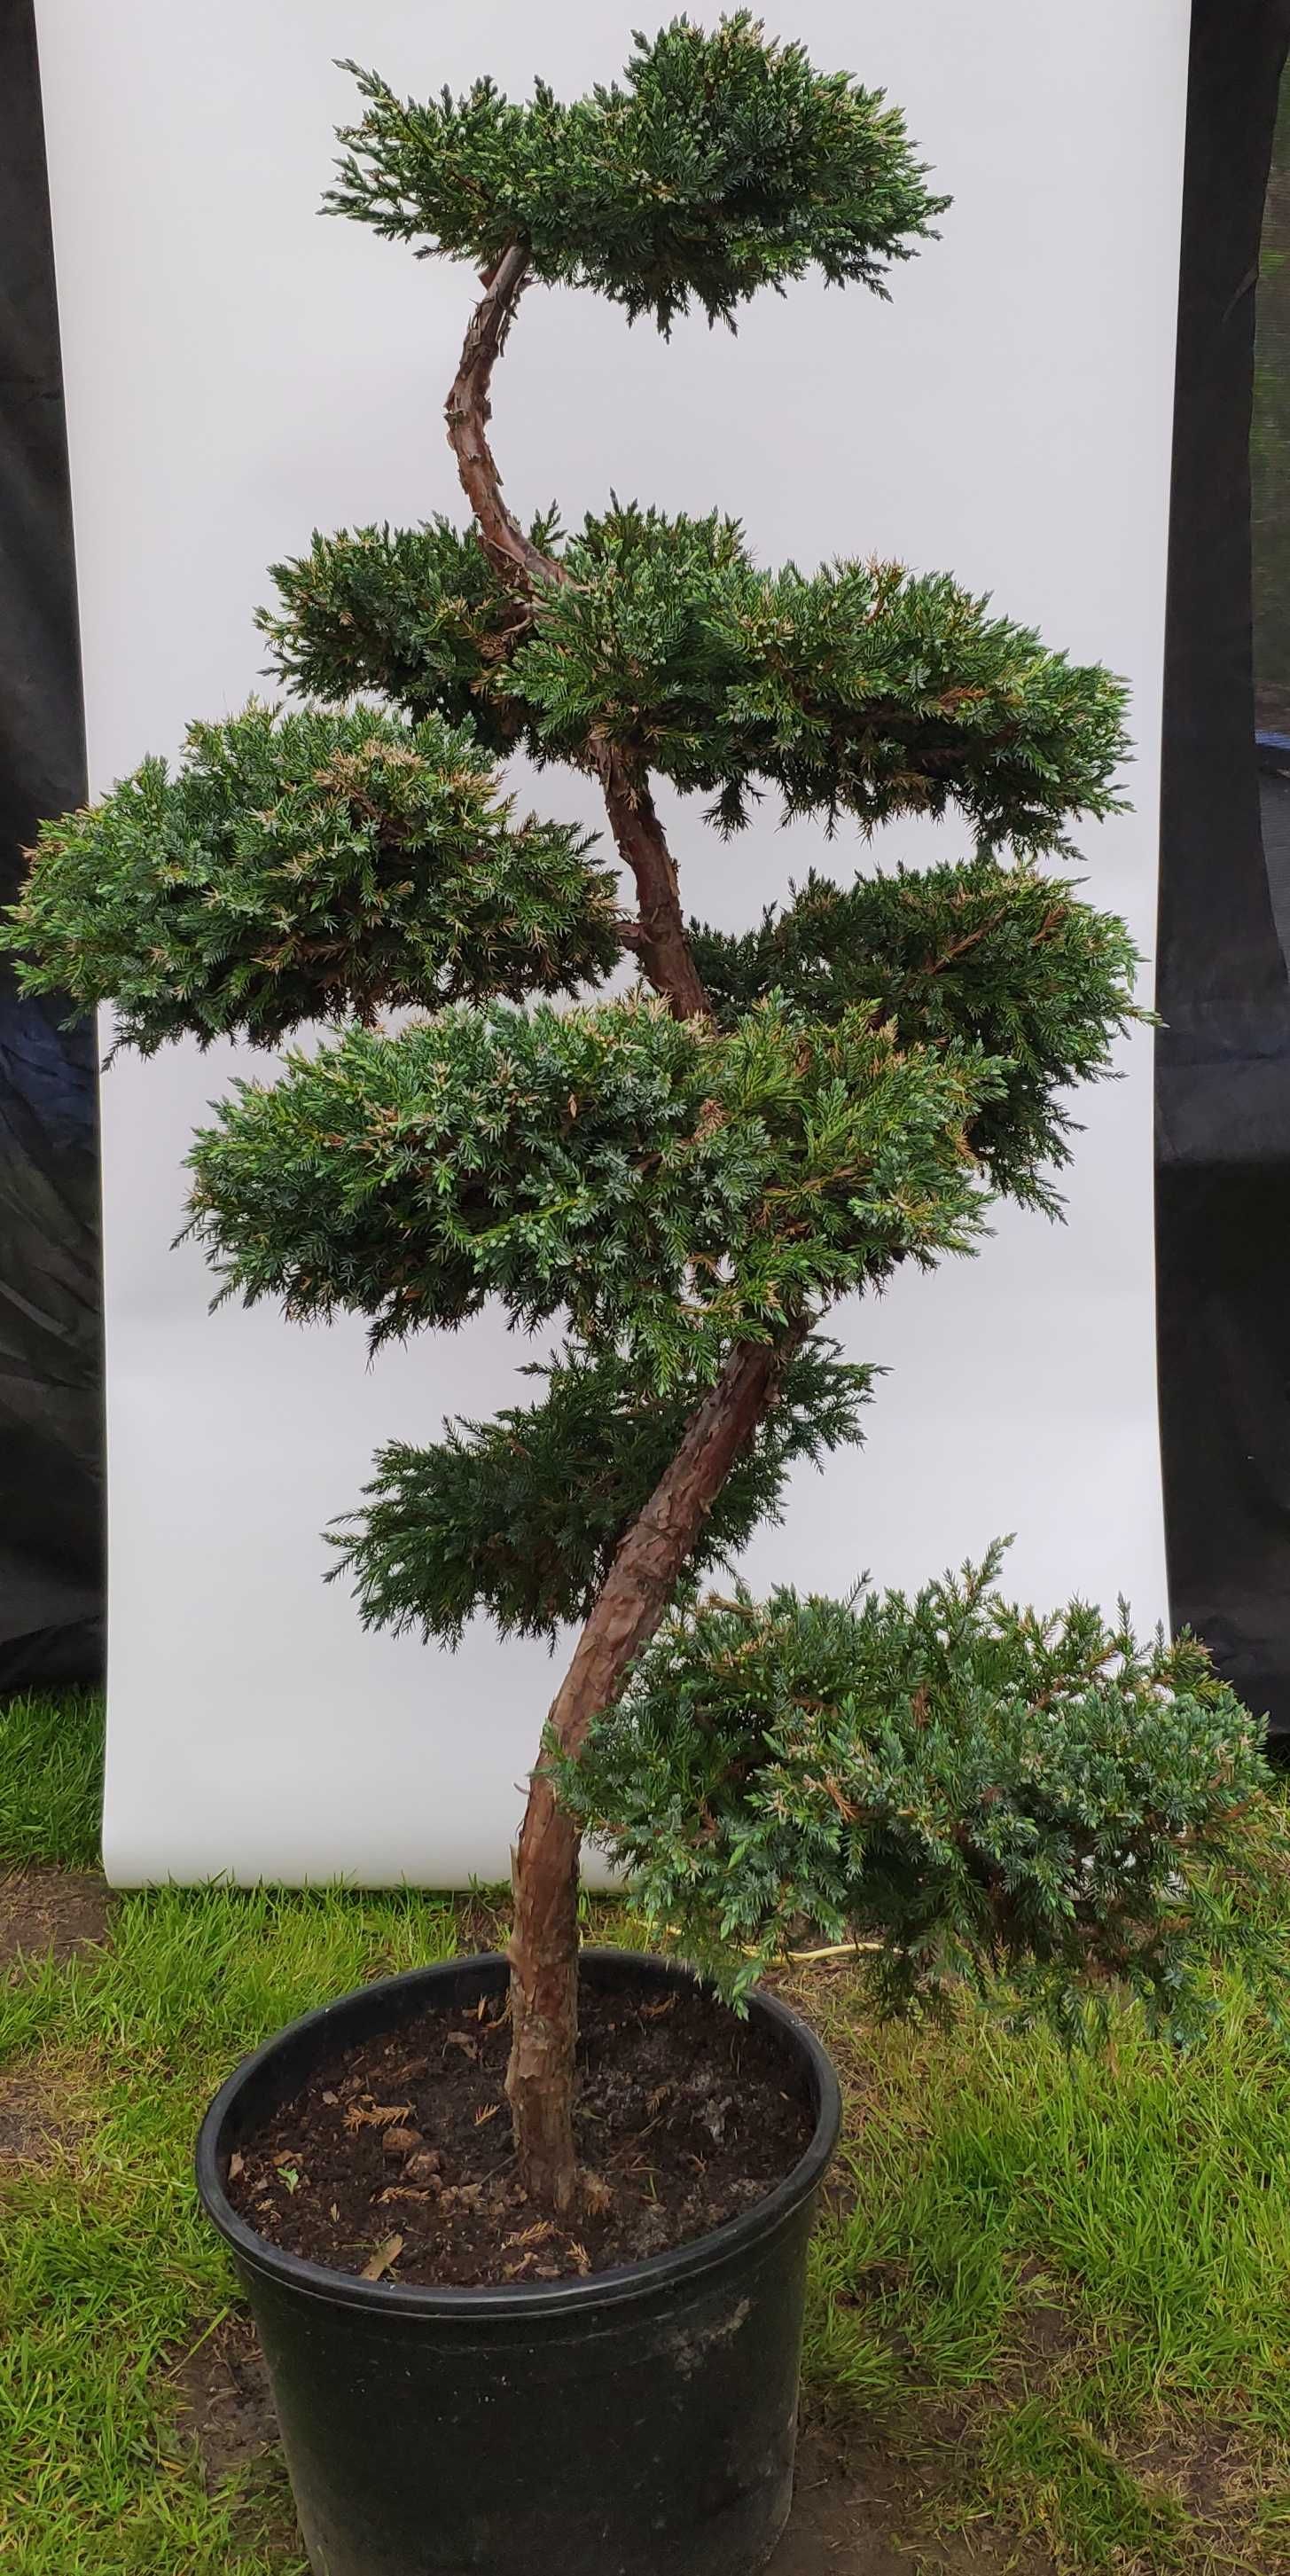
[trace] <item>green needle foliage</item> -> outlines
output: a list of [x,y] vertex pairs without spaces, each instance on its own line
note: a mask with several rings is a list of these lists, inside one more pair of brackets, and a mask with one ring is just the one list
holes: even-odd
[[890,1021],[900,1044],[977,1045],[1007,1065],[998,1098],[982,1105],[972,1124],[972,1146],[995,1191],[1054,1215],[1061,1210],[1053,1175],[1070,1160],[1071,1117],[1063,1086],[1108,1076],[1114,1038],[1139,1014],[1129,1000],[1138,958],[1122,922],[1075,898],[1068,881],[1005,864],[989,849],[972,861],[871,877],[843,890],[813,873],[783,909],[768,908],[758,929],[736,937],[691,923],[691,947],[718,1019],[726,1026],[772,985],[798,1010],[829,1023],[871,996],[879,1016]]
[[915,1598],[870,1592],[841,1603],[781,1589],[761,1604],[743,1592],[678,1612],[641,1658],[623,1703],[598,1719],[579,1763],[560,1763],[561,1794],[592,1834],[632,1872],[634,1900],[737,1998],[781,1949],[794,1915],[836,1940],[877,1944],[865,1954],[881,2006],[904,2012],[944,2003],[954,1982],[1005,1989],[1075,2038],[1114,1978],[1142,1995],[1157,2022],[1185,2036],[1205,2006],[1209,1877],[1231,1896],[1254,1878],[1244,1820],[1271,1781],[1259,1726],[1217,1676],[1194,1638],[1138,1644],[1123,1607],[1116,1627],[1078,1601],[1048,1620],[1009,1604],[994,1587],[1003,1553],[996,1545],[980,1566],[927,1585]]
[[555,553],[562,573],[526,612],[475,547],[442,522],[408,533],[369,529],[313,541],[310,555],[276,567],[282,609],[260,613],[280,673],[334,701],[371,688],[418,715],[473,713],[482,739],[498,752],[521,741],[534,758],[584,765],[593,734],[690,790],[712,794],[720,827],[736,831],[767,787],[778,793],[784,813],[854,819],[866,832],[902,814],[959,811],[982,837],[1032,852],[1065,848],[1072,814],[1104,815],[1119,803],[1110,782],[1124,752],[1123,688],[1102,669],[1079,667],[945,576],[915,578],[898,565],[840,563],[803,576],[793,564],[769,574],[752,563],[739,524],[714,512],[698,520],[617,504],[562,543],[554,517],[536,523],[533,541]]
[[[442,1443],[421,1449],[394,1442],[378,1453],[367,1506],[333,1542],[341,1552],[337,1572],[352,1575],[364,1623],[459,1642],[468,1617],[485,1610],[502,1631],[555,1637],[560,1625],[587,1616],[628,1523],[647,1501],[676,1450],[702,1388],[693,1374],[659,1396],[642,1383],[642,1373],[613,1348],[594,1351],[571,1346],[550,1365],[532,1363],[525,1373],[544,1379],[546,1392],[539,1403],[504,1409],[492,1422],[451,1422]],[[788,1469],[860,1438],[860,1409],[869,1397],[873,1371],[843,1360],[835,1343],[814,1335],[786,1368],[778,1405],[762,1422],[721,1492],[690,1559],[689,1579],[729,1560],[763,1520],[778,1519]]]
[[[461,533],[442,517],[414,531],[372,527],[314,536],[309,554],[270,567],[282,601],[280,611],[261,610],[256,621],[271,643],[274,667],[292,688],[330,704],[343,703],[362,690],[389,698],[419,721],[436,712],[452,725],[470,722],[484,750],[503,757],[525,733],[524,709],[496,685],[531,618],[501,579],[471,531]],[[559,540],[558,520],[551,514],[534,522],[530,541],[546,552]]]
[[692,1375],[710,1384],[735,1337],[771,1340],[813,1303],[886,1277],[896,1262],[969,1249],[982,1223],[984,1196],[964,1131],[977,1105],[997,1092],[1001,1069],[977,1051],[952,1047],[900,1051],[869,1009],[845,1013],[831,1029],[785,1011],[771,997],[724,1034],[636,998],[575,1011],[455,1008],[392,1037],[355,1028],[314,1055],[293,1054],[282,1079],[266,1087],[242,1081],[192,1150],[194,1225],[226,1284],[249,1302],[272,1295],[298,1320],[351,1311],[371,1318],[375,1343],[422,1325],[456,1325],[495,1295],[518,1323],[536,1327],[567,1309],[579,1332],[597,1341],[624,1337],[661,1392]]
[[193,724],[178,773],[152,758],[98,805],[43,825],[25,888],[3,939],[27,958],[22,980],[27,991],[66,991],[81,1008],[115,1001],[121,1041],[149,1054],[169,1038],[239,1033],[268,1046],[307,1020],[351,1012],[366,1022],[382,1007],[560,990],[603,977],[619,956],[614,878],[590,860],[588,840],[569,826],[517,823],[469,726],[451,729],[435,716],[414,727],[375,711],[279,713],[256,703],[222,724]]
[[917,579],[899,565],[841,562],[806,576],[791,564],[771,575],[753,565],[734,522],[666,517],[627,506],[588,526],[561,558],[567,579],[547,592],[530,638],[520,642],[505,682],[535,711],[534,749],[564,759],[592,728],[688,790],[716,792],[715,818],[725,830],[739,829],[764,785],[777,789],[786,815],[852,816],[865,831],[908,811],[940,816],[953,803],[984,839],[1008,838],[1019,851],[1063,847],[1071,813],[1102,814],[1116,806],[1108,781],[1124,753],[1124,690],[1104,670],[1076,667],[943,574]]
[[[1242,1805],[1264,1782],[1258,1733],[1189,1641],[1145,1648],[1080,1606],[1045,1624],[992,1593],[997,1560],[916,1598],[699,1600],[698,1582],[781,1507],[793,1467],[858,1437],[870,1376],[818,1333],[831,1301],[976,1246],[995,1196],[1055,1213],[1074,1083],[1104,1077],[1135,1006],[1129,933],[1051,872],[1079,821],[1116,810],[1125,694],[948,576],[859,559],[765,569],[723,512],[673,516],[617,498],[567,536],[553,510],[516,546],[481,441],[493,361],[531,285],[584,285],[667,330],[692,307],[732,324],[745,298],[809,273],[878,290],[942,212],[895,111],[845,73],[823,74],[742,9],[708,33],[682,18],[636,46],[624,82],[564,105],[541,83],[518,105],[489,82],[418,105],[364,71],[331,209],[490,274],[452,422],[491,551],[444,519],[323,534],[274,568],[278,602],[259,617],[280,680],[306,704],[193,727],[177,769],[152,759],[90,810],[45,825],[5,937],[26,989],[115,1004],[122,1043],[237,1034],[269,1046],[318,1021],[334,1026],[264,1082],[238,1081],[192,1149],[191,1223],[230,1295],[274,1299],[295,1319],[361,1314],[374,1340],[459,1325],[492,1299],[513,1322],[564,1336],[535,1401],[381,1450],[362,1505],[332,1537],[366,1622],[456,1642],[472,1616],[545,1637],[595,1609],[608,1573],[638,1594],[617,1635],[646,1635],[660,1588],[632,1572],[632,1540],[660,1489],[687,1546],[671,1618],[558,1786],[572,1813],[636,1871],[644,1904],[737,1998],[796,1918],[870,1942],[880,1997],[903,2008],[997,1974],[1071,2032],[1106,1977],[1127,1978],[1171,2029],[1194,2013],[1214,1863],[1240,1895]],[[741,937],[681,924],[648,790],[653,775],[703,797],[727,837],[760,800],[866,835],[907,815],[958,820],[962,856],[837,884],[814,875]],[[604,781],[644,914],[628,922],[608,862],[570,825],[516,817],[498,766],[513,751]],[[760,1385],[763,1348],[765,1403],[719,1492],[692,1474]],[[597,990],[634,949],[661,990]]]
[[779,290],[815,266],[831,284],[859,281],[880,291],[888,263],[907,257],[948,201],[929,196],[898,112],[844,74],[820,76],[797,44],[770,43],[750,11],[738,11],[709,35],[681,17],[650,41],[638,36],[624,85],[598,86],[589,98],[565,106],[539,81],[531,104],[516,105],[483,79],[464,98],[402,103],[379,76],[353,66],[368,107],[360,123],[341,133],[340,182],[328,199],[332,211],[369,223],[381,234],[490,267],[517,238],[530,245],[532,274],[546,282],[588,286],[625,306],[630,318],[649,312],[663,333],[694,301],[714,320],[731,320],[740,302],[767,284]]

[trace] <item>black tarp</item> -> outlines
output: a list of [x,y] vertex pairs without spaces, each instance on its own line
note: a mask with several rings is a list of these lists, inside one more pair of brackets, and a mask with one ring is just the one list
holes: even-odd
[[1290,1733],[1290,996],[1277,916],[1290,890],[1271,891],[1267,855],[1280,859],[1280,787],[1261,770],[1256,740],[1251,616],[1250,441],[1260,240],[1280,81],[1290,38],[1290,0],[1194,0],[1188,111],[1168,596],[1157,1001],[1163,1020],[1156,1057],[1158,1342],[1165,1508],[1172,1614],[1206,1638],[1226,1679],[1283,1734]]
[[[0,959],[0,1686],[100,1678],[103,1658],[103,1429],[96,1061],[93,1027],[64,1032],[60,1008],[18,1000],[8,963]],[[0,901],[11,900],[37,821],[83,800],[84,746],[72,533],[57,315],[36,38],[29,0],[6,0],[0,11]]]

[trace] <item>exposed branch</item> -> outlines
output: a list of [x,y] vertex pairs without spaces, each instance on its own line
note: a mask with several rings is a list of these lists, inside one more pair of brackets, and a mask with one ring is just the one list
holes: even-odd
[[449,441],[456,457],[461,482],[477,522],[483,548],[503,578],[531,593],[540,582],[563,578],[561,567],[532,544],[502,500],[502,480],[488,442],[487,426],[491,416],[490,386],[493,367],[504,345],[526,281],[529,255],[526,244],[511,244],[485,282],[485,293],[473,313],[465,337],[460,364],[445,407]]
[[776,1398],[785,1368],[806,1337],[803,1323],[771,1343],[747,1342],[736,1345],[715,1385],[694,1411],[674,1458],[651,1496],[625,1534],[551,1712],[550,1725],[563,1751],[574,1756],[581,1750],[591,1715],[613,1703],[631,1661],[662,1618],[700,1529],[745,1444]]
[[[550,1712],[549,1729],[562,1750],[577,1757],[594,1717],[618,1697],[634,1656],[657,1629],[707,1514],[757,1424],[775,1400],[784,1369],[806,1335],[804,1324],[774,1342],[736,1345],[715,1386],[695,1411],[670,1466],[624,1537]],[[522,2178],[532,2197],[564,2213],[572,2206],[578,2187],[571,2119],[576,2031],[578,1826],[558,1807],[544,1761],[535,1771],[515,1859],[515,1915],[511,1942],[513,2045],[507,2081]]]
[[639,902],[639,956],[645,974],[679,1019],[712,1016],[710,1002],[692,955],[680,903],[677,873],[643,768],[634,775],[621,751],[598,743],[595,754],[610,824],[619,853],[634,874]]
[[[488,440],[492,369],[502,350],[527,279],[529,250],[519,242],[511,244],[485,282],[485,292],[471,319],[446,409],[449,438],[486,553],[504,579],[530,599],[540,588],[568,580],[565,566],[533,545],[503,501],[501,477]],[[616,847],[635,878],[639,907],[639,937],[634,943],[645,974],[679,1019],[711,1015],[709,1002],[690,951],[680,904],[676,869],[651,795],[644,765],[634,766],[621,748],[593,739],[589,749],[599,776]]]

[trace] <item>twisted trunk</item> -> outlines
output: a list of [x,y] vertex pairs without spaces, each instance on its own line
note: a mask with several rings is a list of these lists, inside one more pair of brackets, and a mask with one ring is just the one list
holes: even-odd
[[[617,1699],[634,1656],[655,1632],[724,1481],[777,1395],[784,1368],[806,1333],[803,1323],[773,1342],[736,1344],[716,1383],[695,1410],[669,1467],[622,1539],[548,1717],[549,1736],[563,1753],[577,1757],[594,1716]],[[580,1835],[556,1802],[545,1753],[536,1766],[514,1860],[514,1920],[510,1947],[513,2038],[507,2082],[521,2180],[533,2200],[563,2216],[575,2209],[580,2190],[572,2126],[577,2035],[578,1877]],[[516,242],[486,277],[446,407],[448,434],[485,551],[504,579],[524,598],[569,578],[563,566],[534,546],[503,501],[501,479],[488,442],[491,376],[527,280],[528,250]],[[589,745],[617,848],[635,881],[640,914],[624,938],[678,1019],[712,1014],[686,938],[675,864],[650,793],[647,771],[618,746],[593,738]]]
[[[533,544],[503,501],[501,477],[488,441],[492,370],[505,342],[527,280],[528,252],[518,242],[509,248],[489,276],[467,332],[459,368],[446,404],[448,435],[486,554],[507,583],[528,596],[570,578],[562,565]],[[710,1006],[689,949],[680,904],[676,870],[642,765],[632,763],[621,748],[593,738],[589,748],[600,779],[614,841],[636,884],[640,917],[629,945],[640,955],[646,974],[679,1018],[709,1015]]]
[[711,1007],[690,949],[680,905],[677,872],[643,771],[633,772],[621,751],[600,744],[595,751],[609,821],[620,854],[635,876],[639,910],[638,935],[633,943],[649,981],[666,997],[677,1018],[711,1017]]
[[[801,1331],[775,1344],[741,1344],[732,1353],[718,1381],[692,1417],[673,1460],[622,1541],[549,1714],[549,1734],[562,1752],[577,1757],[594,1716],[617,1698],[632,1659],[657,1628],[711,1506],[758,1422],[773,1402],[786,1361],[802,1339]],[[578,2185],[572,2123],[577,2032],[577,1953],[578,1831],[556,1803],[544,1756],[534,1773],[514,1864],[515,1911],[511,1943],[513,2042],[507,2084],[522,2178],[531,2196],[563,2213],[576,2204]]]
[[444,411],[462,486],[474,512],[483,549],[504,579],[529,593],[540,583],[564,578],[561,567],[532,544],[502,500],[502,480],[488,442],[487,429],[491,414],[490,386],[493,367],[503,348],[527,278],[528,252],[524,244],[512,244],[484,280],[485,291],[468,325],[459,366]]

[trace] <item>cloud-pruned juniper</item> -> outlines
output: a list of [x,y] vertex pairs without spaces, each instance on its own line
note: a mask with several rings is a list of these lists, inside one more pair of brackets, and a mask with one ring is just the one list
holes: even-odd
[[[1104,1075],[1133,1006],[1135,954],[1124,926],[1073,891],[1071,830],[1114,809],[1125,743],[1123,690],[946,576],[852,555],[811,570],[764,567],[736,521],[616,502],[571,530],[511,515],[488,435],[496,365],[520,310],[539,328],[544,288],[598,292],[663,333],[693,308],[733,330],[749,297],[812,276],[881,293],[945,213],[895,107],[738,12],[707,33],[683,17],[637,45],[622,81],[566,105],[542,83],[520,104],[483,79],[464,96],[407,101],[363,70],[331,210],[481,274],[446,420],[470,520],[324,534],[274,569],[277,603],[260,617],[288,700],[192,728],[177,764],[151,759],[94,806],[45,824],[7,934],[28,988],[114,1006],[121,1045],[234,1035],[273,1050],[308,1023],[331,1029],[231,1093],[192,1149],[191,1221],[230,1295],[276,1299],[290,1317],[363,1314],[375,1338],[458,1325],[487,1303],[564,1335],[529,1400],[419,1450],[392,1443],[338,1543],[365,1618],[453,1641],[477,1612],[523,1633],[580,1632],[540,1741],[515,1862],[510,2096],[523,2184],[547,2208],[575,2207],[576,1880],[584,1827],[632,1861],[645,1899],[735,1994],[796,1914],[881,1937],[886,2000],[910,2002],[967,1966],[1034,1972],[1060,2014],[1087,1979],[1110,1970],[1176,2001],[1182,1970],[1170,1891],[1225,1840],[1260,1768],[1256,1731],[1191,1648],[1145,1655],[1087,1613],[1050,1627],[994,1606],[985,1577],[888,1606],[698,1600],[697,1580],[780,1506],[790,1467],[858,1437],[871,1380],[821,1330],[832,1304],[975,1245],[992,1198],[1053,1210],[1073,1084]],[[739,937],[688,921],[653,786],[698,792],[732,853],[758,799],[828,825],[836,852],[907,816],[951,817],[963,834],[957,859],[808,881]],[[515,749],[598,782],[608,839],[518,811],[500,770]]]

